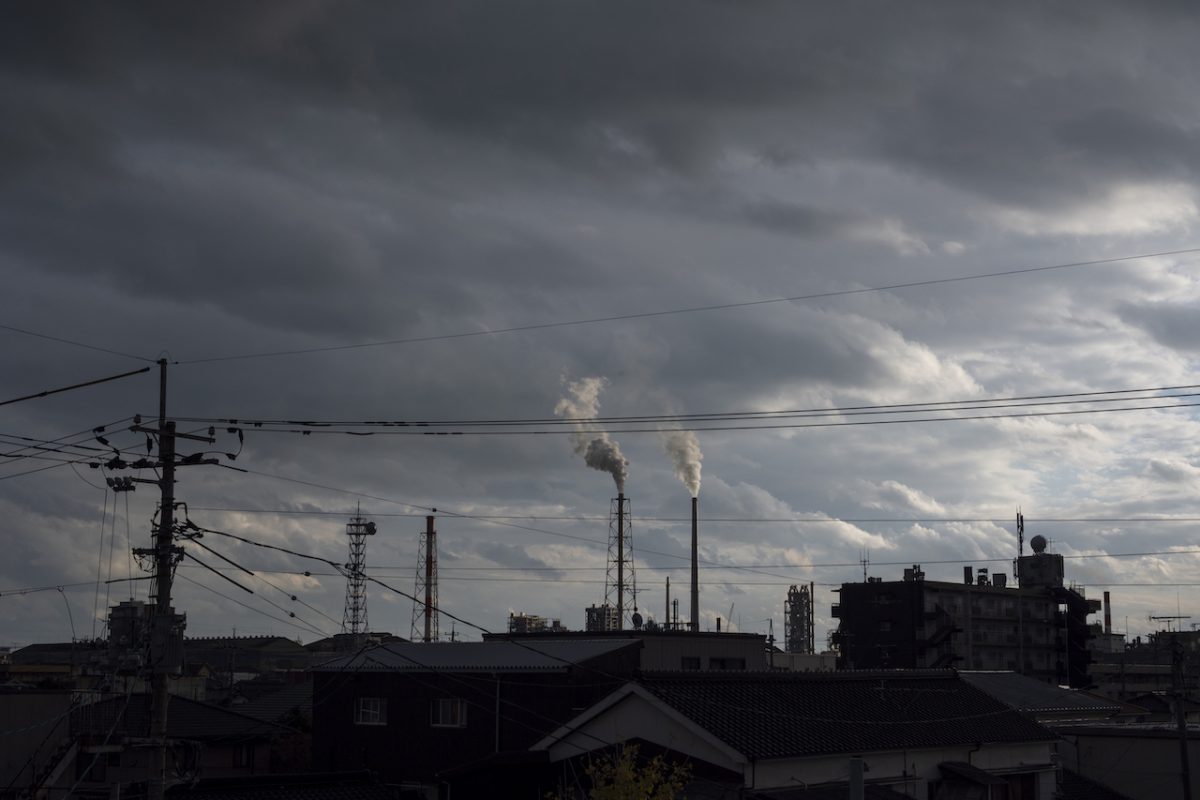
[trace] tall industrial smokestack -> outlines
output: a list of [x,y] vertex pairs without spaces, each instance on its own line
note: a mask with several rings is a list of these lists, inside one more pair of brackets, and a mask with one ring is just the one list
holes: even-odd
[[698,574],[698,497],[692,496],[691,501],[692,514],[691,521],[691,618],[690,628],[692,632],[699,632],[699,608],[698,595],[699,591]]
[[1111,634],[1111,616],[1110,591],[1104,591],[1103,594],[1104,631],[1105,634]]

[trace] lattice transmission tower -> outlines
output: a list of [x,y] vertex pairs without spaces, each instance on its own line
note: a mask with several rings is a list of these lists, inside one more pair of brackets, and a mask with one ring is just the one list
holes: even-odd
[[417,565],[414,590],[414,601],[410,639],[414,641],[433,642],[439,640],[438,619],[438,589],[435,517],[429,514],[426,518],[426,528],[419,541]]
[[342,629],[343,633],[359,636],[367,632],[367,612],[365,578],[365,557],[366,537],[376,533],[376,524],[362,517],[360,506],[347,525],[346,532],[349,539],[349,559],[346,565],[347,573],[347,587]]
[[637,610],[635,569],[632,551],[632,526],[629,500],[622,493],[611,501],[608,557],[605,586],[605,605],[614,609],[615,629],[641,628],[641,616]]

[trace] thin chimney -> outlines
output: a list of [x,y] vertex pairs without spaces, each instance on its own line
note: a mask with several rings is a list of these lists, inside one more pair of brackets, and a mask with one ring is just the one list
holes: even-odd
[[1104,624],[1104,634],[1112,634],[1111,608],[1109,591],[1103,591],[1103,598]]
[[693,633],[699,632],[699,608],[698,595],[699,591],[698,574],[698,497],[694,496],[691,499],[692,516],[691,525],[691,617],[690,629]]

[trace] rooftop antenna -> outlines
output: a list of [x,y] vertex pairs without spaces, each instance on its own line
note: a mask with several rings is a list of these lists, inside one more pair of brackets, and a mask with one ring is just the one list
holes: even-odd
[[1024,519],[1020,508],[1018,507],[1016,515],[1016,521],[1018,537],[1018,557],[1023,557],[1024,537]]
[[1024,521],[1023,514],[1019,506],[1016,512],[1016,525],[1018,537],[1018,557],[1013,563],[1013,577],[1018,586],[1020,585],[1020,562],[1024,555]]
[[860,561],[863,571],[863,583],[867,582],[868,578],[869,554],[869,550],[864,550],[860,552]]

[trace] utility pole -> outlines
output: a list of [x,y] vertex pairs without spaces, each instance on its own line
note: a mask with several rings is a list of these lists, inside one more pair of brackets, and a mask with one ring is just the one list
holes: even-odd
[[[154,581],[154,612],[151,622],[148,667],[151,683],[151,714],[149,736],[153,751],[148,778],[147,795],[150,800],[163,800],[166,785],[167,727],[169,696],[169,676],[179,672],[182,653],[182,635],[185,623],[184,616],[174,614],[171,604],[171,592],[174,567],[183,556],[183,548],[174,544],[175,524],[175,498],[176,438],[184,438],[210,443],[216,441],[211,437],[177,433],[175,422],[167,420],[167,359],[158,360],[160,371],[159,417],[157,428],[143,427],[138,419],[130,430],[157,435],[161,476],[158,480],[137,479],[133,481],[157,484],[161,493],[159,515],[152,548],[135,548],[135,554],[153,557],[155,566]],[[217,463],[215,459],[188,459],[188,464]]]
[[1171,640],[1172,670],[1172,685],[1175,710],[1176,725],[1179,738],[1180,758],[1180,773],[1182,785],[1182,800],[1192,800],[1188,746],[1188,735],[1185,712],[1182,674],[1183,670],[1184,649],[1177,636],[1172,633]]

